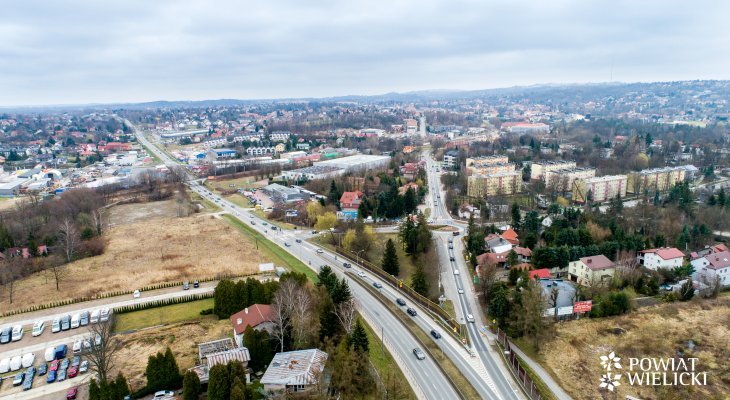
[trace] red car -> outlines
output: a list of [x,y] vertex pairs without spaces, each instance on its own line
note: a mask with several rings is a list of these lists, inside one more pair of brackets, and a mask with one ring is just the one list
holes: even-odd
[[68,378],[72,378],[78,375],[78,367],[74,366],[70,367],[67,374]]
[[74,400],[77,398],[78,388],[76,387],[72,387],[74,388],[70,388],[67,392],[66,399],[69,400]]
[[60,363],[59,360],[54,360],[50,363],[49,370],[50,371],[54,371],[58,370],[59,364]]

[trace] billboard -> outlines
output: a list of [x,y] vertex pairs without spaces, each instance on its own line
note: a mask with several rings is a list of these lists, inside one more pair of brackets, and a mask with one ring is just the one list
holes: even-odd
[[576,302],[573,307],[573,312],[575,313],[579,313],[590,312],[592,307],[592,302],[593,301],[589,300],[588,301],[584,301]]

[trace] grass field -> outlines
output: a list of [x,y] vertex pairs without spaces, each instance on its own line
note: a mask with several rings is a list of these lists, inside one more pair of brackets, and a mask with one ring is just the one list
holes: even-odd
[[210,319],[217,320],[217,316],[211,315],[203,316],[199,314],[203,310],[213,308],[214,303],[212,298],[202,300],[143,310],[120,314],[115,317],[115,332],[122,332],[147,328],[152,326],[204,319]]
[[245,189],[257,188],[265,186],[267,184],[260,181],[258,182],[252,177],[242,177],[244,178],[228,179],[220,179],[222,180],[215,179],[211,180],[211,179],[206,180],[205,186],[212,190],[219,189],[226,191],[230,190]]
[[317,274],[311,269],[289,253],[271,241],[263,235],[249,227],[244,223],[230,215],[224,215],[221,217],[246,236],[252,241],[257,242],[259,250],[264,256],[271,260],[276,264],[288,267],[295,272],[305,273],[312,282],[317,282]]
[[[258,263],[271,261],[267,252],[256,250],[253,242],[241,237],[238,231],[219,219],[212,216],[196,214],[186,218],[168,217],[152,217],[125,224],[117,223],[104,234],[107,246],[104,254],[76,261],[63,267],[60,290],[56,290],[54,278],[47,272],[36,273],[16,283],[13,303],[9,304],[4,290],[0,299],[0,310],[23,308],[37,304],[44,304],[59,300],[94,295],[105,292],[128,290],[163,282],[200,279],[226,274],[244,274],[258,271]],[[150,207],[149,203],[138,206]],[[166,203],[159,203],[162,208]]]
[[204,198],[198,194],[194,192],[189,192],[192,200],[203,205],[205,212],[217,212],[222,210],[222,208],[216,204]]
[[[602,393],[598,391],[598,383],[603,372],[599,357],[613,351],[622,359],[623,369],[627,373],[629,358],[673,358],[679,350],[687,357],[698,357],[696,372],[707,372],[707,386],[666,386],[655,389],[648,386],[629,386],[625,376],[616,390],[617,398],[624,398],[629,395],[644,399],[725,399],[730,391],[728,364],[730,357],[730,298],[725,296],[713,300],[699,299],[684,303],[661,304],[643,308],[627,315],[597,319],[583,319],[558,325],[556,337],[544,342],[536,360],[547,368],[566,391],[575,398],[602,398]],[[693,351],[687,348],[689,339],[697,346]]]
[[257,216],[267,221],[271,224],[275,225],[280,228],[283,229],[291,230],[295,228],[295,225],[285,222],[269,220],[267,217],[265,212],[261,210],[256,210],[252,212]]

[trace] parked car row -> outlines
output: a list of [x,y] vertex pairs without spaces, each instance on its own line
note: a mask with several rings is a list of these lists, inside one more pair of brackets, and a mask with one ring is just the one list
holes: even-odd
[[[62,331],[79,328],[81,326],[86,326],[91,323],[106,322],[109,320],[111,312],[109,308],[104,308],[91,311],[85,311],[71,315],[68,315],[52,320],[52,333],[56,333]],[[40,321],[35,324],[44,324]],[[40,330],[42,333],[42,326]]]
[[[46,376],[46,384],[63,381],[69,378],[73,378],[80,374],[86,373],[89,369],[89,361],[83,360],[78,356],[71,358],[66,358],[68,351],[68,346],[64,344],[50,348],[51,352],[47,350],[45,362],[41,362],[37,369],[34,365],[35,355],[31,353],[9,359],[0,360],[0,374],[12,371],[19,371],[14,377],[13,382],[13,386],[22,386],[23,390],[28,390],[32,389],[34,380],[36,376]],[[75,391],[73,397],[66,397],[74,400],[76,395]],[[72,392],[69,389],[67,396]],[[21,367],[26,371],[20,371]]]

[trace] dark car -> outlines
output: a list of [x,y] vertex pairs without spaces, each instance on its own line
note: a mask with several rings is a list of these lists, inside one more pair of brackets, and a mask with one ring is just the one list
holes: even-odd
[[198,280],[195,280],[193,283],[193,287],[195,288],[199,288],[200,286],[200,284]]
[[344,269],[345,268],[351,268],[351,263],[345,262],[343,264]]
[[189,282],[188,281],[184,281],[186,282],[183,282],[183,290],[189,290],[190,286]]
[[46,363],[41,363],[38,368],[38,375],[41,376],[45,375],[47,372],[47,368],[48,368]]
[[23,383],[23,390],[26,391],[32,389],[32,386],[35,375],[35,371],[31,366],[25,373],[25,375]]
[[430,333],[435,339],[440,339],[442,337],[440,333],[435,330],[431,330]]
[[450,257],[450,261],[454,262],[455,260],[455,258],[454,257]]
[[70,361],[68,358],[66,358],[61,361],[61,363],[59,369],[64,370],[65,370],[69,367]]
[[55,382],[56,378],[56,370],[50,370],[47,375],[46,382],[50,384],[51,383]]
[[416,310],[412,308],[409,307],[406,312],[410,315],[415,317],[417,314]]
[[74,356],[72,361],[70,365],[73,367],[77,367],[79,366],[81,361],[79,356]]
[[450,244],[448,245],[448,249],[449,249],[453,250],[453,246],[454,245]]
[[458,231],[454,231],[453,234],[453,236],[459,236],[459,232]]
[[70,329],[70,327],[71,317],[67,315],[61,318],[61,329],[62,331],[66,331]]
[[292,246],[287,242],[286,242],[283,244],[287,247],[288,247]]
[[373,285],[376,288],[381,289],[383,287],[382,284],[381,284],[378,282],[374,282]]
[[272,231],[274,231],[278,229],[277,227],[272,225],[271,227],[270,227]]
[[57,376],[56,381],[59,382],[63,381],[66,379],[67,371],[66,369],[59,369],[58,373],[57,371]]
[[396,299],[396,303],[401,306],[405,306],[406,304],[405,300],[401,298],[397,298],[399,299]]
[[12,327],[8,327],[0,331],[0,343],[3,344],[9,343],[11,340]]
[[296,239],[295,242],[298,243],[302,243],[302,240],[300,239]]

